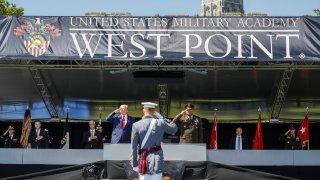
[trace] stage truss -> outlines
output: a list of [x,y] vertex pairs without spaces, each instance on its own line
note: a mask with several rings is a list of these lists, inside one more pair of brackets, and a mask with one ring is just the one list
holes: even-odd
[[[60,119],[56,104],[52,97],[55,93],[53,89],[48,90],[48,86],[50,80],[42,76],[37,76],[42,73],[38,70],[47,69],[81,69],[86,70],[93,69],[106,70],[113,74],[138,71],[188,71],[201,74],[206,75],[207,71],[226,70],[234,71],[237,70],[282,70],[283,72],[279,82],[275,82],[276,93],[271,99],[270,119],[277,121],[280,115],[281,110],[286,98],[286,95],[289,89],[290,83],[294,70],[303,69],[311,69],[316,70],[320,69],[320,62],[316,61],[300,61],[302,60],[284,62],[264,61],[230,61],[226,60],[222,61],[195,61],[185,60],[169,61],[163,60],[137,61],[130,61],[116,60],[112,61],[74,60],[67,61],[65,60],[0,60],[0,68],[25,68],[29,69],[48,111],[53,119]],[[163,109],[168,109],[168,103],[163,104]]]
[[255,69],[259,70],[304,69],[320,69],[320,62],[316,61],[290,61],[286,62],[264,61],[230,61],[226,60],[222,61],[200,61],[180,60],[174,61],[158,60],[140,61],[142,60],[130,61],[119,60],[109,61],[104,61],[82,60],[81,61],[75,60],[68,60],[70,61],[62,60],[0,60],[0,68],[30,68],[30,67],[42,69],[96,69],[132,71],[141,70],[204,70],[202,71],[211,70],[246,70]]

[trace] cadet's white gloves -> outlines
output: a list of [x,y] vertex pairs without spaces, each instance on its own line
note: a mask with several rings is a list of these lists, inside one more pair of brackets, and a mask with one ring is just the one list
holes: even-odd
[[133,170],[137,172],[138,172],[138,165],[137,167],[133,167]]
[[164,118],[160,113],[156,112],[155,112],[154,116],[159,119],[164,119]]

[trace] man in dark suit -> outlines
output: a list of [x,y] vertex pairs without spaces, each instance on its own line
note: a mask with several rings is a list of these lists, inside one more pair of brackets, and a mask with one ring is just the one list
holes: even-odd
[[120,107],[108,115],[106,119],[108,123],[109,122],[112,122],[113,124],[113,130],[111,139],[111,143],[131,143],[131,139],[132,125],[135,121],[135,119],[134,118],[129,116],[128,113],[128,105],[121,105]]
[[41,129],[41,122],[39,121],[35,121],[34,125],[35,129],[34,130],[30,132],[29,139],[30,140],[28,140],[31,145],[31,148],[38,149],[43,149],[48,148],[49,137],[47,131]]
[[229,144],[229,148],[231,149],[238,150],[249,149],[248,140],[244,137],[242,135],[243,131],[242,133],[242,128],[240,127],[239,126],[236,130],[236,136],[232,138],[231,139]]
[[181,144],[192,143],[203,143],[203,133],[202,122],[201,118],[193,114],[194,106],[194,105],[190,103],[185,105],[184,110],[173,119],[173,122],[176,123],[179,128],[180,132],[180,139],[179,143]]
[[10,126],[9,126],[7,131],[2,135],[0,137],[1,140],[4,144],[4,148],[19,148],[20,146],[20,145],[19,141],[18,136],[17,136],[13,133],[15,132],[14,127]]
[[95,127],[96,127],[95,121],[94,120],[90,120],[89,123],[89,130],[84,132],[82,142],[85,149],[102,149],[102,136],[101,132],[97,131]]

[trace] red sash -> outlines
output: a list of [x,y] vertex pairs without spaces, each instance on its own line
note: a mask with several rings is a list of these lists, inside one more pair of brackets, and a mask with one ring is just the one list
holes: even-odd
[[147,172],[148,168],[147,161],[147,157],[148,155],[160,150],[161,150],[161,146],[155,146],[147,149],[143,149],[139,150],[140,159],[139,168],[139,173],[141,174],[145,174]]

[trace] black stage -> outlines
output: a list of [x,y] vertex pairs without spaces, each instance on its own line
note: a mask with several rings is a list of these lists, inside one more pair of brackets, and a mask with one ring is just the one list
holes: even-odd
[[[165,161],[165,173],[170,175],[172,180],[196,180],[213,179],[232,180],[236,179],[239,180],[276,179],[280,180],[291,179],[302,179],[304,180],[319,179],[320,176],[317,176],[320,166],[273,166],[251,166],[241,167],[229,166],[212,162],[198,162],[176,161]],[[7,179],[66,179],[70,180],[75,179],[81,179],[83,167],[92,165],[90,164],[72,166],[40,165],[8,165],[0,164],[1,171],[0,176],[1,178],[12,177]],[[105,179],[116,180],[132,179],[137,176],[131,169],[128,161],[102,161],[93,163],[98,169],[103,170],[101,177]]]

